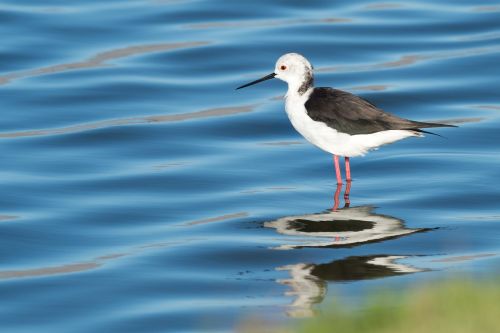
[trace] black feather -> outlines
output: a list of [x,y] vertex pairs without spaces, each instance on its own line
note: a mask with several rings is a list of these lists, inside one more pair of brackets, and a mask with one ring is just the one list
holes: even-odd
[[369,134],[389,130],[410,130],[424,133],[435,134],[433,133],[424,131],[420,128],[445,127],[455,127],[457,126],[435,123],[419,122],[401,118],[383,111],[368,101],[362,98],[347,92],[331,88],[323,87],[314,89],[305,105],[308,116],[313,120],[322,122],[341,133],[346,133],[351,135],[364,134]]

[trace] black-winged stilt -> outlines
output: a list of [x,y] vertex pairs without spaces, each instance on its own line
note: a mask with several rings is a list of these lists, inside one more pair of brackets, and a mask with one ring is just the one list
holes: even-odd
[[310,142],[325,151],[333,154],[336,173],[337,183],[342,184],[339,162],[339,156],[345,157],[346,181],[350,184],[351,178],[349,158],[363,155],[373,149],[409,137],[418,137],[427,132],[421,128],[444,127],[456,127],[452,125],[414,121],[402,118],[383,111],[365,99],[344,91],[327,87],[315,88],[313,84],[313,68],[309,61],[301,55],[296,53],[289,53],[280,57],[276,63],[274,72],[259,79],[236,88],[240,89],[273,78],[278,78],[288,83],[288,91],[285,97],[285,106],[286,112],[292,124],[297,131]]

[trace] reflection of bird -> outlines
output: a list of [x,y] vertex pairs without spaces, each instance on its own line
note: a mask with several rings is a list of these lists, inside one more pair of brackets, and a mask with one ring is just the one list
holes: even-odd
[[318,147],[334,155],[335,170],[338,184],[342,184],[338,156],[345,156],[346,181],[351,182],[349,158],[366,154],[370,150],[412,136],[421,136],[425,132],[422,128],[453,126],[449,125],[414,121],[398,117],[383,111],[364,99],[344,91],[326,87],[314,88],[313,83],[313,68],[307,59],[296,53],[288,53],[279,58],[275,66],[274,72],[262,78],[241,86],[236,89],[243,88],[275,77],[288,83],[288,91],[285,98],[285,107],[289,118],[295,129],[309,141]]
[[294,237],[289,240],[291,244],[284,244],[277,248],[285,250],[304,247],[349,247],[372,242],[376,242],[424,231],[430,230],[428,229],[410,229],[405,227],[403,221],[394,217],[373,213],[373,206],[361,206],[357,207],[347,207],[334,211],[327,211],[322,213],[283,217],[273,221],[265,222],[264,227],[274,228],[281,234]]
[[[275,249],[286,250],[314,247],[352,247],[369,243],[380,242],[419,232],[431,230],[427,228],[410,229],[405,227],[403,220],[390,216],[373,213],[374,206],[367,206],[349,207],[348,195],[344,208],[338,209],[339,202],[338,197],[342,186],[338,185],[334,197],[334,208],[321,213],[300,215],[283,217],[276,220],[265,222],[264,227],[273,228],[279,233],[288,236],[285,244],[280,245]],[[284,295],[295,297],[286,314],[293,317],[304,317],[311,316],[315,313],[313,305],[321,302],[327,293],[328,281],[352,281],[381,278],[425,271],[421,269],[399,262],[410,256],[396,255],[369,255],[365,256],[352,256],[322,264],[302,263],[286,265],[276,269],[289,272],[290,278],[278,280],[278,283],[286,285],[290,288]]]
[[407,258],[407,256],[387,255],[372,255],[370,256],[353,256],[328,263],[315,265],[311,272],[311,274],[323,280],[332,281],[351,281],[373,279],[424,271],[423,270],[396,261]]
[[296,317],[307,317],[314,314],[313,305],[322,302],[327,292],[327,281],[353,281],[380,278],[420,272],[424,270],[399,262],[399,260],[409,258],[405,256],[373,255],[369,256],[354,256],[322,264],[308,264],[302,263],[280,267],[277,269],[289,271],[290,279],[282,279],[277,282],[288,286],[292,289],[286,292],[286,295],[296,297],[287,312],[289,316]]
[[276,281],[279,283],[287,286],[291,289],[285,292],[286,296],[295,297],[287,313],[290,317],[309,317],[315,314],[311,305],[321,303],[326,295],[327,289],[327,285],[325,281],[311,274],[311,270],[314,269],[315,265],[301,263],[297,264],[284,266],[277,268],[277,270],[284,271],[288,271],[291,277],[290,279],[283,279]]

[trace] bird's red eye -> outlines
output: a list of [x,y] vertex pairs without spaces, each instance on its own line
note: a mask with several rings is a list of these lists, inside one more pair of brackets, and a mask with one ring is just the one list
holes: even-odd
[[281,65],[280,68],[282,70],[286,70],[287,68],[287,66],[283,65]]

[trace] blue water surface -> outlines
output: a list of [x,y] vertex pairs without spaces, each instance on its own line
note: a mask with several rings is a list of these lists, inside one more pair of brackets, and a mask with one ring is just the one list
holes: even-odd
[[[349,303],[361,302],[374,287],[398,288],[461,274],[469,276],[495,276],[500,264],[500,97],[498,92],[500,72],[500,6],[497,1],[452,0],[391,2],[361,1],[86,0],[66,1],[4,0],[0,2],[0,100],[2,105],[0,179],[0,332],[231,332],[254,315],[276,323],[315,314],[333,300]],[[287,89],[278,79],[235,92],[234,88],[271,72],[278,56],[291,51],[304,54],[315,66],[317,84],[347,90],[367,98],[387,111],[413,120],[450,122],[460,127],[435,130],[441,135],[407,139],[351,161],[353,180],[349,206],[332,213],[336,188],[331,156],[307,143],[289,124],[281,98]]]

